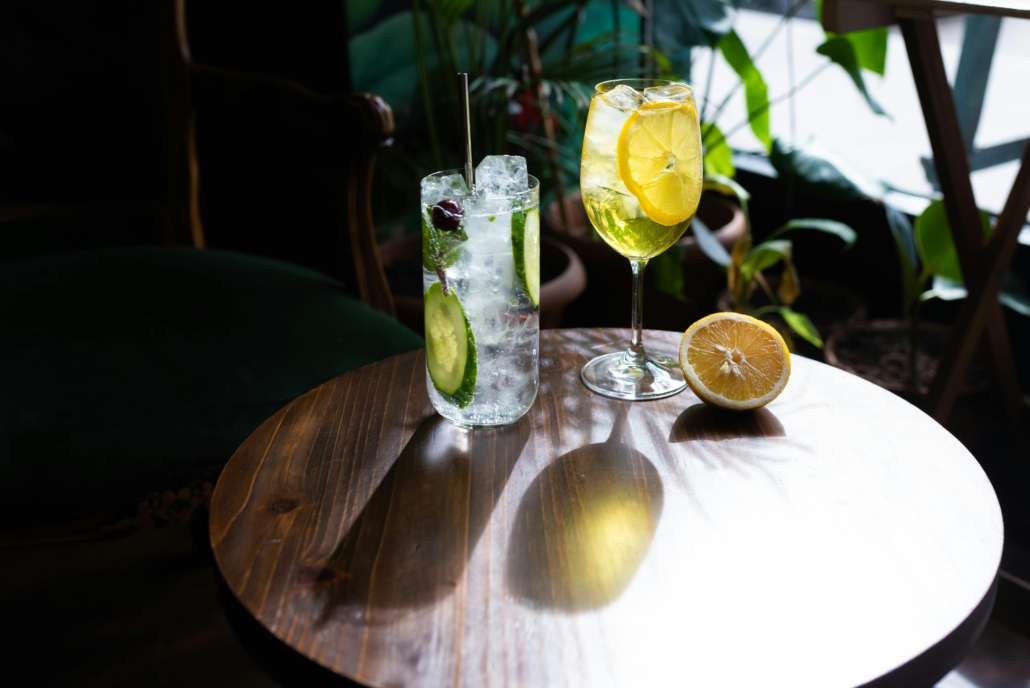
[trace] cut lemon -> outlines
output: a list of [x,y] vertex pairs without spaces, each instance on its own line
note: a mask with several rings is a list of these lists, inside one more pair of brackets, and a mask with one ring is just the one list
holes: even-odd
[[621,130],[617,147],[619,174],[626,187],[637,199],[646,215],[656,223],[667,226],[675,225],[691,219],[695,212],[700,198],[702,181],[702,159],[698,115],[692,102],[653,101],[645,103],[628,118]]
[[680,363],[686,381],[692,390],[705,402],[725,409],[744,410],[759,408],[776,398],[786,385],[790,374],[790,353],[782,337],[771,325],[750,316],[729,312],[722,312],[707,316],[694,323],[685,331],[680,344]]

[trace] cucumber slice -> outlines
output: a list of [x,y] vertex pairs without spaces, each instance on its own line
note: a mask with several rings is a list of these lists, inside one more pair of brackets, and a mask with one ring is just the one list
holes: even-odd
[[440,283],[434,283],[426,293],[424,300],[427,364],[430,376],[437,391],[447,400],[460,408],[468,406],[473,398],[477,374],[477,361],[475,339],[459,299],[453,289],[449,294],[445,294]]
[[515,270],[518,278],[530,301],[534,308],[539,307],[540,280],[540,225],[539,212],[537,208],[527,210],[514,213],[512,217],[512,240]]

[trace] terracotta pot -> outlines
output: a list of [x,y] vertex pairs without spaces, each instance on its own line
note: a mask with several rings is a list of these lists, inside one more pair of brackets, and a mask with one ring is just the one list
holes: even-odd
[[[595,234],[588,221],[579,194],[575,192],[564,199],[569,222],[567,230],[562,224],[556,201],[548,205],[541,216],[546,227],[579,255],[585,265],[587,276],[587,291],[567,312],[566,326],[628,326],[630,317],[631,277],[628,261],[617,253]],[[681,301],[654,288],[649,277],[650,272],[645,272],[645,327],[660,329],[681,330],[699,317],[712,311],[720,290],[725,286],[725,272],[704,255],[689,230],[680,241],[684,274],[686,301]],[[698,215],[713,232],[718,241],[728,250],[744,233],[746,226],[745,217],[739,208],[717,194],[702,194]]]
[[[918,383],[914,390],[911,384],[909,353],[909,322],[902,320],[874,320],[848,323],[830,334],[825,343],[824,352],[826,360],[830,364],[858,375],[916,403],[925,397],[937,371],[941,355],[950,332],[949,328],[936,323],[920,323],[918,342]],[[983,366],[974,361],[961,388],[961,394],[971,394],[984,389],[989,377]]]
[[[575,253],[560,242],[546,236],[541,239],[541,295],[540,328],[553,328],[561,325],[564,312],[567,306],[581,295],[586,287],[586,272],[581,261]],[[394,297],[398,320],[416,332],[424,333],[422,286],[421,239],[420,235],[411,235],[381,243],[379,250]]]

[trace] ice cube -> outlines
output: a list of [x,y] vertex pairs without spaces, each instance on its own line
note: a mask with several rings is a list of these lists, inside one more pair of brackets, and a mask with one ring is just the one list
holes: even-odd
[[433,174],[422,179],[421,186],[421,193],[422,203],[426,205],[434,205],[444,199],[463,199],[470,194],[462,174]]
[[619,110],[626,111],[636,110],[643,101],[641,94],[631,87],[625,84],[619,84],[603,94],[603,98],[607,104]]
[[475,173],[477,192],[486,194],[490,196],[512,196],[528,190],[528,172],[525,158],[520,156],[494,155],[484,157],[477,167]]
[[658,86],[649,87],[644,90],[643,96],[644,100],[651,102],[658,101],[668,101],[681,102],[687,100],[692,93],[691,88],[685,84],[677,83],[671,83]]

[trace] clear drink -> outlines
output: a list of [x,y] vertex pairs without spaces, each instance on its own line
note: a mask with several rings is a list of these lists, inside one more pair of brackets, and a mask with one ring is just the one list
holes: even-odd
[[507,156],[488,156],[476,170],[476,192],[471,194],[458,170],[430,174],[421,181],[423,241],[423,269],[428,393],[435,410],[454,423],[465,426],[505,425],[514,422],[527,412],[537,395],[539,334],[539,182],[527,173],[524,159]]

